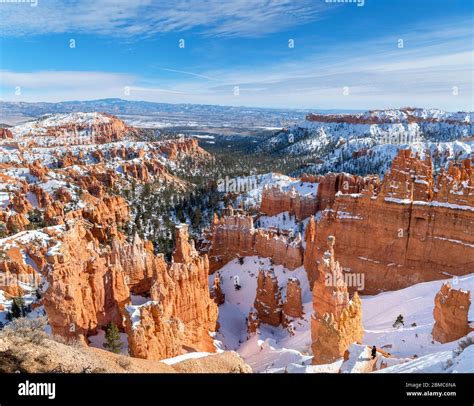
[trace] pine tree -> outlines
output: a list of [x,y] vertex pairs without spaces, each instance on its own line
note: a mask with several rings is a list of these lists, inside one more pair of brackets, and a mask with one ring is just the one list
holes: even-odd
[[195,228],[197,228],[199,225],[201,221],[201,215],[202,217],[201,208],[199,207],[195,210],[192,222],[192,226]]
[[107,327],[106,331],[105,336],[106,341],[103,343],[103,347],[108,350],[114,353],[119,354],[121,351],[123,344],[120,340],[120,334],[117,325],[112,322],[110,322]]
[[403,316],[400,314],[397,318],[393,325],[393,327],[397,328],[401,325],[405,325],[404,324]]
[[10,312],[11,312],[12,317],[15,318],[24,317],[25,315],[25,303],[23,297],[19,296],[14,298],[13,299]]

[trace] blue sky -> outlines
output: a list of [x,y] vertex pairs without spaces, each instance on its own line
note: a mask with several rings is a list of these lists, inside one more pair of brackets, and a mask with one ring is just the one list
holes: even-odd
[[379,108],[409,106],[436,107],[448,110],[473,110],[473,5],[471,0],[364,0],[335,4],[322,0],[131,0],[33,0],[29,3],[13,3],[3,0],[0,5],[0,99],[15,101],[47,101],[80,100],[112,97],[162,102],[305,108]]

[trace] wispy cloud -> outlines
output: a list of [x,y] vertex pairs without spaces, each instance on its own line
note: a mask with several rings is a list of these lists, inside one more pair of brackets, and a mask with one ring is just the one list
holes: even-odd
[[[398,48],[400,36],[391,36],[363,42],[334,46],[322,55],[311,55],[296,60],[291,58],[282,62],[236,69],[231,68],[205,71],[194,74],[199,80],[183,77],[179,83],[169,85],[185,93],[187,101],[204,103],[211,101],[223,104],[260,105],[279,107],[361,108],[396,107],[404,105],[413,105],[444,108],[448,110],[473,110],[473,95],[472,61],[474,57],[471,42],[471,30],[468,24],[460,24],[460,27],[421,26],[400,35],[403,40],[403,48]],[[201,79],[207,77],[214,79],[207,81]],[[239,92],[235,93],[235,86],[239,87]]]
[[53,0],[43,1],[39,0],[37,7],[30,7],[29,3],[1,4],[2,17],[0,21],[0,30],[5,35],[31,35],[72,32],[130,37],[169,32],[181,32],[194,29],[206,35],[252,37],[271,33],[318,18],[323,10],[330,9],[324,1],[308,0],[234,0],[230,1],[216,0],[203,0],[192,2],[185,0],[163,0],[159,1],[147,0]]
[[14,72],[4,70],[0,72],[0,94],[3,100],[31,100],[54,101],[89,98],[116,97],[122,97],[126,94],[125,87],[131,87],[136,82],[137,78],[132,75],[118,73],[87,71],[47,71],[25,72]]
[[[309,54],[305,57],[296,59],[289,56],[286,60],[238,68],[232,67],[192,71],[175,66],[160,67],[173,75],[145,77],[99,72],[32,72],[28,73],[2,72],[2,87],[9,86],[10,95],[14,86],[25,86],[25,95],[22,99],[37,100],[67,100],[73,98],[125,97],[130,99],[166,102],[309,108],[368,108],[397,107],[409,105],[443,108],[447,110],[474,110],[473,99],[471,28],[461,22],[459,26],[453,27],[425,25],[401,34],[369,41],[340,44],[329,47],[324,54]],[[399,35],[404,39],[404,48],[398,48]],[[130,86],[130,93],[124,95],[124,86]],[[38,93],[26,93],[30,87]],[[4,94],[3,99],[15,99]]]

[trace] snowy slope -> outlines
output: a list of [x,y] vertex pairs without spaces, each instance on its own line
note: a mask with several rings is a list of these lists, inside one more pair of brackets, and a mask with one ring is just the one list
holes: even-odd
[[90,127],[93,125],[110,123],[111,118],[103,114],[95,112],[89,112],[85,113],[81,112],[74,112],[76,113],[60,114],[53,114],[47,115],[37,120],[27,122],[23,124],[10,128],[14,138],[21,137],[32,134],[37,135],[43,135],[47,133],[48,129],[57,127],[72,126]]
[[[312,312],[312,298],[306,274],[303,266],[291,272],[282,266],[273,266],[282,291],[282,301],[285,297],[286,280],[290,277],[296,277],[301,281],[305,317],[301,320],[292,320],[295,334],[291,335],[286,328],[262,325],[258,334],[248,337],[247,333],[246,318],[253,306],[259,269],[271,266],[269,259],[256,257],[245,257],[243,266],[236,260],[230,262],[218,271],[221,277],[221,286],[225,296],[225,303],[219,307],[219,317],[220,329],[216,336],[216,344],[219,349],[234,350],[239,353],[255,372],[339,372],[343,360],[327,365],[312,366],[310,319]],[[434,298],[444,281],[435,281],[418,284],[395,292],[385,292],[375,296],[362,296],[363,318],[365,332],[363,344],[382,348],[396,358],[401,358],[403,362],[416,356],[426,361],[411,367],[406,363],[390,367],[420,369],[426,368],[427,372],[445,365],[448,359],[453,359],[453,352],[458,346],[458,341],[442,344],[432,341],[431,332],[434,322],[432,313],[434,305]],[[450,280],[454,287],[474,291],[474,274]],[[456,371],[467,372],[470,359],[474,365],[474,359],[470,351],[459,358]],[[405,326],[397,329],[392,326],[399,313],[404,316]],[[234,276],[239,276],[242,288],[238,291],[233,288]],[[474,308],[471,306],[470,319],[474,319]],[[209,281],[212,287],[214,274]]]
[[[306,182],[275,172],[257,175],[252,175],[245,177],[240,177],[233,180],[242,186],[242,189],[240,189],[240,193],[236,200],[235,207],[237,207],[241,202],[245,208],[252,207],[260,203],[261,201],[263,189],[266,187],[280,187],[283,191],[287,192],[293,189],[302,197],[314,197],[317,195],[318,183]],[[231,180],[227,179],[219,188],[220,191],[233,191],[228,189]]]
[[[309,352],[311,343],[309,322],[312,310],[311,294],[305,270],[301,267],[291,271],[279,265],[273,266],[279,285],[282,289],[282,301],[286,295],[286,282],[289,277],[297,277],[301,284],[305,312],[304,319],[292,321],[296,335],[290,336],[287,330],[280,327],[262,326],[259,335],[254,336],[247,340],[247,333],[246,318],[253,307],[256,291],[258,272],[260,268],[267,268],[271,266],[269,258],[244,257],[244,264],[240,265],[237,260],[232,261],[219,270],[222,289],[226,296],[224,304],[219,307],[219,317],[220,329],[216,339],[220,341],[219,348],[225,349],[236,350],[252,368],[256,372],[263,372],[273,368],[281,368],[291,363],[310,362],[311,357]],[[240,279],[241,290],[235,290],[233,284],[233,278],[237,275]],[[214,274],[209,278],[212,285]]]
[[398,109],[373,111],[358,115],[343,115],[315,116],[311,119],[277,133],[262,143],[259,147],[261,151],[310,157],[318,160],[313,166],[305,167],[303,171],[312,173],[339,172],[349,172],[359,174],[377,173],[382,174],[388,169],[388,165],[398,150],[410,148],[415,152],[424,152],[428,150],[435,159],[435,167],[444,166],[448,160],[469,158],[474,150],[474,134],[473,113],[449,113],[434,109],[430,110],[420,109]]
[[[394,355],[400,357],[422,356],[437,351],[451,350],[457,347],[457,342],[442,344],[432,341],[431,331],[434,323],[433,314],[434,298],[445,280],[421,283],[398,291],[381,293],[375,296],[364,296],[362,300],[363,306],[363,321],[365,330],[364,341],[367,345],[375,345],[382,348],[388,344],[393,347],[384,349]],[[448,280],[454,288],[474,292],[474,273],[466,276]],[[396,329],[392,325],[399,314],[403,315],[406,326]],[[469,319],[474,320],[474,306],[470,306]],[[417,325],[412,327],[413,322]]]

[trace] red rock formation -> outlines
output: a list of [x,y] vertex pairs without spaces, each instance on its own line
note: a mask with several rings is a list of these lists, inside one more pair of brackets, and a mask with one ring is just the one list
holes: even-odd
[[5,128],[0,128],[0,139],[6,139],[13,138],[13,135],[9,129]]
[[[97,118],[89,122],[80,123],[72,122],[66,124],[58,123],[58,125],[49,127],[47,128],[46,135],[63,139],[69,139],[71,143],[85,143],[87,138],[96,143],[101,144],[121,140],[126,136],[134,133],[135,130],[126,126],[124,122],[116,117],[102,112]],[[85,113],[77,113],[81,114]]]
[[319,210],[323,210],[333,205],[337,195],[351,195],[360,193],[363,189],[368,187],[369,185],[373,185],[374,189],[378,187],[378,179],[372,176],[362,177],[345,173],[329,173],[329,174],[317,177],[318,187],[317,199],[318,203],[317,208]]
[[11,208],[16,212],[20,214],[25,214],[32,210],[33,208],[30,203],[27,199],[25,195],[15,193],[12,197],[11,200]]
[[260,212],[269,216],[273,216],[283,212],[288,212],[296,216],[297,220],[302,220],[317,212],[317,199],[313,196],[301,196],[294,188],[288,191],[283,191],[279,186],[274,186],[272,187],[264,187],[262,193],[262,198],[260,208]]
[[37,177],[39,181],[44,181],[48,172],[48,168],[42,165],[42,164],[39,160],[35,160],[33,163],[28,165],[28,168],[31,175]]
[[251,310],[247,318],[247,330],[248,336],[255,334],[258,330],[260,325],[260,321],[258,317],[257,313],[255,310]]
[[258,230],[253,227],[253,220],[251,216],[235,215],[225,216],[220,220],[215,216],[209,238],[212,242],[209,251],[210,264],[212,273],[233,259],[239,257],[256,255],[258,256],[272,258],[273,263],[282,265],[289,269],[294,269],[302,265],[303,261],[303,254],[301,238],[298,234],[294,239],[284,236],[262,230]]
[[151,288],[155,274],[158,271],[162,272],[165,267],[164,261],[161,257],[155,258],[152,247],[144,241],[136,234],[130,244],[124,244],[118,237],[112,238],[110,262],[112,266],[120,266],[124,271],[125,280],[131,292],[138,295],[143,294],[148,294]]
[[183,352],[183,348],[192,348],[197,350],[213,352],[215,351],[209,332],[215,331],[217,320],[217,305],[210,297],[208,285],[208,279],[209,265],[207,256],[200,257],[193,245],[187,242],[189,238],[187,227],[183,226],[177,229],[177,241],[173,261],[169,267],[162,267],[155,273],[150,295],[152,301],[137,308],[129,307],[126,316],[126,329],[129,340],[129,351],[132,356],[150,359],[161,359],[176,356]]
[[6,226],[9,232],[13,234],[26,229],[29,223],[28,219],[27,218],[24,214],[13,214],[8,216],[6,222]]
[[169,159],[176,160],[180,155],[192,156],[196,158],[210,159],[211,155],[204,150],[200,147],[199,147],[197,139],[193,138],[181,138],[181,139],[170,141],[166,141],[160,144],[160,151],[166,155]]
[[278,281],[272,269],[267,270],[261,269],[258,276],[256,296],[254,306],[259,322],[275,326],[280,326],[282,319],[282,306],[281,293],[278,285]]
[[288,191],[283,191],[279,186],[268,187],[264,187],[262,194],[262,198],[260,208],[260,212],[269,216],[273,216],[283,212],[288,212],[295,215],[299,221],[313,215],[317,212],[333,205],[336,195],[341,194],[355,194],[360,192],[371,184],[376,188],[378,187],[378,178],[371,176],[363,177],[342,173],[330,173],[323,176],[313,176],[303,175],[300,181],[304,182],[315,183],[314,187],[317,192],[315,196],[301,196],[294,188]]
[[328,239],[328,248],[323,257],[318,263],[317,273],[313,289],[313,305],[314,311],[311,321],[312,350],[313,354],[313,364],[324,364],[332,362],[341,357],[352,343],[361,341],[363,336],[361,303],[357,292],[350,301],[349,295],[340,264],[334,257],[334,245],[335,239],[331,235]]
[[219,273],[216,273],[214,277],[213,286],[211,292],[211,296],[217,305],[221,305],[221,304],[225,303],[225,295],[222,291],[221,284],[222,282]]
[[285,301],[283,305],[283,315],[287,318],[301,318],[303,315],[302,294],[300,284],[300,282],[297,278],[291,277],[287,280],[286,295]]
[[95,334],[98,328],[105,328],[111,321],[121,327],[123,323],[122,309],[129,300],[130,293],[124,279],[124,273],[111,264],[109,256],[109,250],[102,248],[84,224],[77,222],[65,232],[55,246],[51,248],[47,255],[48,266],[46,275],[48,286],[43,298],[44,305],[53,333],[66,337],[85,336]]
[[435,323],[432,332],[434,340],[444,343],[456,340],[467,335],[470,331],[474,329],[469,327],[469,322],[468,318],[469,308],[471,304],[471,292],[453,289],[448,283],[444,283],[435,297],[435,305],[433,313]]
[[314,280],[317,265],[315,260],[321,256],[325,249],[325,241],[330,234],[338,239],[336,254],[342,264],[356,275],[364,275],[364,293],[371,294],[386,290],[394,290],[429,280],[444,279],[447,272],[453,275],[464,275],[472,270],[474,254],[474,234],[470,231],[474,216],[474,206],[472,202],[474,195],[474,172],[466,161],[461,167],[451,166],[448,174],[441,174],[438,180],[439,189],[435,189],[431,171],[431,162],[413,157],[406,151],[400,151],[390,171],[383,180],[380,193],[374,195],[374,188],[370,186],[359,195],[338,195],[331,209],[325,210],[317,224],[310,224],[307,230],[304,262],[310,281]]

